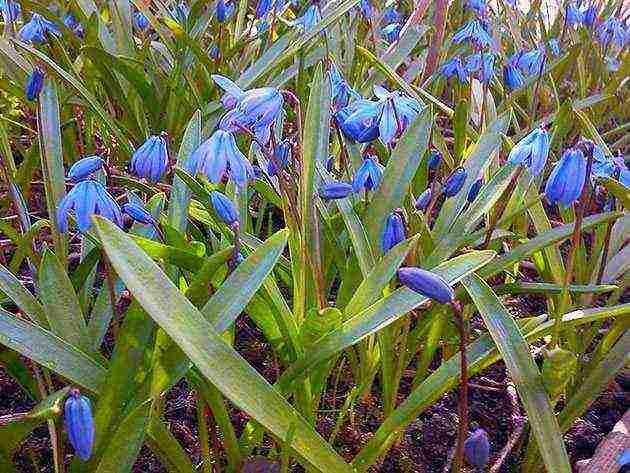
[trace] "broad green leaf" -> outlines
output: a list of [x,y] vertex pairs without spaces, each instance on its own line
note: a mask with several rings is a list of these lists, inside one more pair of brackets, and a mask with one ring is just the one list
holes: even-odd
[[529,423],[537,442],[546,466],[550,471],[571,473],[571,468],[558,423],[552,406],[547,395],[540,373],[531,355],[529,347],[512,316],[487,284],[477,276],[473,275],[464,279],[462,283],[472,298],[488,329],[516,386],[528,416]]
[[120,277],[147,312],[178,345],[208,380],[239,408],[280,438],[285,438],[293,421],[297,419],[298,426],[291,446],[300,457],[322,471],[351,471],[348,465],[334,451],[267,381],[258,374],[233,348],[226,344],[198,310],[181,294],[159,267],[123,232],[108,221],[95,216],[95,226],[107,254]]

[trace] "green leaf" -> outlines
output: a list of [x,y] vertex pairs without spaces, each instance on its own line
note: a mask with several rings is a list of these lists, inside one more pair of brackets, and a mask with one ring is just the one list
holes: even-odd
[[0,290],[10,298],[20,310],[22,310],[30,319],[45,328],[48,327],[48,322],[42,306],[37,300],[8,269],[0,264]]
[[548,471],[571,473],[571,468],[558,423],[552,406],[547,395],[540,373],[531,355],[529,347],[512,316],[487,284],[477,276],[473,275],[464,279],[462,283],[472,298],[490,333],[515,384],[527,413],[529,422]]
[[169,473],[189,473],[195,470],[190,459],[180,444],[159,417],[151,416],[149,424],[147,428],[147,436],[146,441],[149,447],[165,467]]
[[206,378],[237,406],[280,438],[286,438],[293,418],[299,419],[292,447],[302,458],[320,470],[351,471],[349,467],[285,400],[282,396],[267,383],[233,348],[226,344],[198,310],[184,297],[156,264],[123,232],[107,220],[95,216],[95,227],[107,254],[120,277],[147,312],[177,344]]

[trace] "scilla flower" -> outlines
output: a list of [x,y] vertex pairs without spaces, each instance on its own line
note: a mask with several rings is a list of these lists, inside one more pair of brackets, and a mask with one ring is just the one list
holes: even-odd
[[487,8],[485,0],[465,0],[464,4],[466,8],[467,8],[475,12],[477,15],[482,16],[486,14],[486,10]]
[[592,28],[597,18],[597,6],[592,1],[589,6],[584,10],[583,15],[583,24],[589,28]]
[[373,14],[373,10],[372,5],[371,5],[369,0],[361,0],[360,3],[360,10],[364,18],[370,20]]
[[218,0],[216,4],[216,18],[219,23],[223,23],[229,20],[235,10],[235,5],[233,1]]
[[543,169],[547,160],[549,152],[549,137],[546,127],[542,126],[535,129],[531,132],[513,147],[508,156],[508,161],[511,163],[520,164],[529,167],[533,175],[538,175]]
[[391,92],[380,86],[375,86],[374,91],[379,100],[379,115],[378,119],[379,125],[379,134],[381,141],[385,144],[390,145],[394,140],[402,134],[413,119],[417,116],[421,109],[421,105],[415,100],[404,95],[397,91]]
[[521,87],[525,84],[525,78],[521,72],[518,67],[518,59],[508,61],[504,68],[503,75],[505,86],[510,90],[515,90]]
[[79,389],[72,389],[65,403],[64,410],[64,420],[69,440],[74,448],[77,455],[81,460],[86,461],[91,457],[94,440],[94,424],[90,400],[86,397],[80,394]]
[[466,459],[469,463],[480,471],[485,467],[489,459],[490,447],[487,433],[482,429],[477,429],[472,433],[464,443],[464,451]]
[[477,48],[488,48],[486,47],[494,48],[495,42],[486,29],[486,25],[481,21],[483,20],[474,19],[465,24],[452,38],[452,42],[455,44],[459,44],[465,41],[473,43]]
[[255,12],[256,18],[260,19],[261,18],[265,17],[270,10],[271,10],[272,4],[272,0],[258,0],[258,1]]
[[584,186],[586,175],[586,160],[581,150],[577,148],[570,148],[564,152],[563,156],[553,169],[548,179],[545,189],[545,194],[549,202],[553,204],[558,203],[564,206],[569,206],[579,198],[582,192]]
[[523,74],[527,76],[541,74],[543,69],[546,57],[544,47],[527,52],[522,52],[518,54],[517,65]]
[[186,3],[182,1],[172,6],[169,12],[172,18],[178,22],[179,24],[184,25],[188,21],[188,17],[190,13],[190,9]]
[[84,30],[82,25],[75,18],[71,13],[67,13],[64,17],[63,21],[65,26],[73,32],[78,38],[83,38],[84,34]]
[[576,24],[582,23],[583,19],[583,14],[580,10],[578,4],[574,2],[570,2],[566,8],[566,19],[567,25],[572,26]]
[[456,76],[458,80],[462,85],[468,82],[468,71],[465,66],[462,60],[459,56],[455,56],[441,66],[439,70],[440,74],[446,78],[449,79],[454,76]]
[[0,11],[4,17],[5,21],[15,21],[18,17],[21,11],[21,7],[20,4],[13,0],[0,0]]
[[383,167],[378,162],[376,156],[365,155],[361,165],[356,172],[352,184],[353,192],[357,193],[362,190],[371,191],[376,189],[380,183],[383,172]]
[[465,68],[469,74],[474,75],[477,79],[486,84],[490,82],[494,75],[494,68],[495,56],[490,53],[475,53],[466,58]]
[[55,36],[62,36],[56,25],[42,16],[34,12],[30,21],[22,26],[22,27],[19,31],[18,35],[21,40],[25,42],[38,43],[44,43],[46,40],[46,35],[51,34]]
[[429,155],[427,160],[427,164],[428,168],[434,170],[438,168],[442,160],[442,154],[438,151],[439,150],[433,149]]
[[78,227],[81,232],[86,232],[92,226],[91,216],[96,214],[106,218],[112,221],[122,228],[122,216],[120,208],[115,200],[108,192],[104,186],[95,180],[88,179],[80,182],[71,189],[61,201],[57,210],[57,216],[59,231],[63,233],[67,231],[68,227],[68,219],[70,211],[74,211]]
[[134,25],[138,30],[142,31],[146,30],[149,26],[149,21],[147,17],[144,13],[140,11],[136,11],[133,15],[133,21]]
[[415,208],[425,213],[428,208],[431,201],[432,195],[432,191],[430,187],[423,191],[420,195],[415,202]]
[[610,43],[620,48],[624,47],[627,40],[624,26],[621,21],[614,17],[610,17],[599,25],[597,29],[597,37],[602,45],[606,46]]
[[383,28],[381,31],[382,35],[389,44],[393,43],[397,41],[399,37],[402,27],[400,23],[391,23]]
[[126,214],[136,221],[144,224],[156,226],[157,223],[151,213],[141,206],[136,204],[130,203],[126,203],[121,208],[122,212]]
[[557,38],[550,38],[548,42],[548,45],[550,50],[554,56],[559,56],[561,53],[561,51],[558,40]]
[[232,227],[238,224],[239,215],[233,202],[226,196],[222,193],[217,191],[211,191],[210,196],[212,205],[218,217],[227,225]]
[[360,99],[351,103],[334,114],[334,118],[344,134],[352,140],[361,143],[366,143],[376,139],[379,135],[379,127],[378,123],[379,107],[377,103],[364,99]]
[[381,236],[381,248],[383,253],[387,253],[392,248],[406,239],[406,234],[404,222],[401,209],[395,209],[388,217],[386,221],[385,227]]
[[467,172],[465,168],[459,167],[452,172],[446,179],[442,188],[442,193],[447,197],[452,197],[459,193],[463,186],[467,177]]
[[164,132],[158,136],[154,135],[149,137],[142,146],[133,153],[130,165],[130,169],[133,174],[139,177],[143,177],[151,182],[158,182],[167,169],[168,163],[168,149],[167,144],[166,135]]
[[400,23],[402,18],[400,14],[394,6],[392,6],[384,11],[383,14],[383,20],[382,20],[384,24],[399,23]]
[[186,164],[186,170],[192,174],[203,173],[212,183],[219,183],[227,171],[229,170],[230,176],[237,185],[242,187],[250,180],[254,178],[254,171],[251,164],[238,148],[234,137],[231,132],[219,129],[213,133],[210,138],[200,145],[191,155]]
[[630,188],[630,172],[625,163],[623,156],[620,155],[611,157],[606,155],[601,147],[595,144],[593,148],[593,160],[591,172],[593,177],[609,178],[616,179],[625,186]]
[[344,198],[348,196],[352,193],[352,187],[350,184],[342,182],[331,182],[322,185],[319,190],[319,196],[324,200],[331,200],[340,199]]
[[293,26],[297,27],[303,31],[303,32],[307,32],[313,29],[318,25],[322,18],[319,6],[316,4],[312,4],[314,5],[309,6],[305,13],[301,16],[297,18],[293,22]]
[[483,178],[484,177],[479,177],[471,186],[469,189],[467,196],[467,202],[472,203],[476,198],[480,190],[484,183]]
[[94,173],[103,168],[104,162],[100,157],[95,155],[82,158],[73,164],[69,170],[67,176],[68,180],[75,182],[79,182],[88,178]]
[[443,304],[451,302],[455,299],[454,291],[448,282],[440,276],[432,272],[416,267],[402,267],[397,272],[398,278],[402,284],[411,290]]
[[45,74],[43,70],[39,67],[35,66],[29,77],[27,82],[25,91],[27,100],[32,101],[38,98],[40,94],[44,84]]
[[355,91],[347,82],[343,77],[335,65],[331,62],[331,67],[328,73],[331,83],[331,90],[334,110],[338,110],[344,107],[346,107],[351,100],[361,99],[360,94]]

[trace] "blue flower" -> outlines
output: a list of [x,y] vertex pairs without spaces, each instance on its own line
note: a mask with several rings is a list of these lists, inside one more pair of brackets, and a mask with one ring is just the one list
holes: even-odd
[[525,78],[513,61],[509,61],[504,68],[503,74],[504,82],[506,86],[509,90],[513,90],[517,89],[521,87],[525,84]]
[[427,210],[432,198],[432,191],[429,186],[425,191],[422,192],[415,202],[415,209],[425,212]]
[[[494,69],[495,55],[488,53],[478,53],[470,55],[466,59],[465,68],[469,74],[474,74],[477,79],[486,84],[490,82],[494,75]],[[483,67],[481,66],[483,61]]]
[[606,46],[610,43],[620,48],[624,47],[626,40],[626,33],[622,22],[614,17],[610,17],[599,25],[597,29],[597,37],[602,45]]
[[467,177],[467,173],[466,169],[462,167],[458,167],[447,177],[442,188],[443,194],[447,197],[452,197],[459,193],[463,186]]
[[226,4],[225,0],[218,0],[216,6],[216,17],[218,22],[223,23],[230,19],[235,10],[235,5],[231,0]]
[[490,35],[486,28],[487,28],[486,24],[481,20],[475,19],[470,21],[466,24],[453,36],[452,41],[455,44],[459,44],[465,41],[469,41],[479,48],[483,48],[487,47],[494,48],[495,44],[494,40]]
[[330,182],[322,185],[319,190],[319,196],[324,200],[328,200],[341,199],[346,197],[352,193],[352,187],[350,184],[342,182]]
[[360,10],[365,19],[370,20],[373,14],[373,9],[369,1],[370,0],[361,0],[360,3]]
[[401,209],[397,209],[388,216],[385,227],[381,236],[381,249],[385,255],[392,248],[406,239],[406,232]]
[[2,14],[6,21],[15,21],[18,17],[21,11],[21,5],[13,0],[0,0],[0,10]]
[[399,23],[400,23],[402,18],[400,14],[396,9],[396,8],[392,6],[384,11],[383,16],[383,20],[382,20],[384,24]]
[[168,163],[168,150],[166,136],[164,133],[158,136],[154,135],[149,137],[144,144],[133,153],[130,165],[130,169],[133,174],[139,177],[143,177],[151,182],[158,182],[167,169]]
[[141,11],[136,11],[133,15],[133,20],[134,26],[138,29],[142,31],[146,30],[149,26],[149,21],[146,15]]
[[621,467],[625,466],[629,464],[630,464],[630,448],[626,448],[618,455],[617,460],[617,464]]
[[597,8],[595,4],[591,3],[586,9],[583,13],[583,24],[589,28],[592,28],[597,18]]
[[469,189],[467,196],[467,200],[470,204],[471,203],[475,200],[480,190],[484,183],[483,178],[484,177],[480,177],[473,183]]
[[65,403],[64,410],[64,419],[67,433],[70,442],[74,448],[76,453],[81,460],[86,461],[91,457],[94,440],[94,424],[90,400],[86,397],[80,394],[79,389],[72,389]]
[[402,27],[400,23],[392,23],[382,28],[381,32],[383,36],[389,44],[393,43],[398,40]]
[[546,163],[549,152],[549,138],[547,130],[542,126],[532,131],[518,143],[513,147],[508,156],[508,161],[511,163],[520,164],[529,167],[533,175],[537,175],[541,173]]
[[37,99],[43,87],[45,76],[44,72],[39,66],[35,66],[29,77],[27,82],[25,91],[27,100],[32,101]]
[[209,54],[212,59],[216,60],[219,58],[220,50],[218,45],[215,44],[211,46]]
[[516,64],[523,74],[527,76],[541,74],[545,62],[546,56],[544,48],[539,49],[535,49],[531,51],[518,53],[516,57]]
[[333,155],[329,155],[325,162],[325,167],[328,172],[332,172],[334,167],[335,156]]
[[80,22],[76,20],[72,13],[67,13],[64,17],[63,24],[74,33],[77,37],[82,38],[84,37],[84,31],[83,27]]
[[569,26],[572,26],[583,22],[583,13],[579,10],[579,5],[571,1],[566,8],[566,21]]
[[480,16],[485,16],[487,7],[485,0],[465,0],[464,5],[467,8],[473,11]]
[[443,304],[451,302],[455,299],[455,295],[454,291],[448,282],[440,276],[432,272],[416,267],[402,267],[397,272],[398,278],[402,284],[411,290],[436,301]]
[[487,434],[484,429],[477,429],[472,433],[464,443],[464,452],[468,462],[477,469],[481,471],[486,465],[488,463],[490,451],[490,446]]
[[182,1],[179,2],[171,7],[170,12],[171,17],[175,20],[181,25],[187,24],[189,13],[190,15],[190,9],[186,3]]
[[432,150],[428,157],[427,162],[428,169],[430,169],[434,170],[438,168],[442,160],[442,155],[439,151],[434,149],[435,150]]
[[219,183],[228,169],[232,179],[239,187],[243,187],[248,181],[254,178],[254,171],[251,164],[238,148],[234,137],[231,132],[219,129],[213,133],[210,138],[200,145],[191,155],[186,164],[186,170],[193,174],[201,173],[207,177],[212,183]]
[[157,223],[151,213],[141,206],[136,204],[131,203],[127,203],[122,206],[122,212],[130,216],[134,220],[141,223],[149,225],[157,226]]
[[376,189],[380,183],[383,172],[383,166],[379,164],[375,156],[366,155],[363,159],[363,162],[355,174],[352,185],[353,191],[356,193],[364,189],[368,191],[371,191]]
[[260,19],[261,18],[265,17],[270,10],[271,10],[272,4],[272,0],[258,0],[258,1],[255,12],[256,18]]
[[82,158],[73,164],[69,170],[66,178],[76,183],[89,178],[94,173],[102,168],[105,162],[98,156],[95,155]]
[[347,106],[351,99],[352,100],[360,99],[361,95],[352,88],[343,77],[335,65],[331,62],[331,67],[328,73],[331,83],[331,88],[333,104],[334,109],[337,110]]
[[593,150],[593,160],[591,172],[593,177],[609,178],[616,179],[627,187],[630,187],[630,185],[627,180],[628,178],[628,169],[622,156],[612,156],[612,157],[605,155],[603,149],[594,143]]
[[218,217],[227,225],[233,227],[238,224],[239,215],[233,202],[226,196],[220,192],[216,191],[211,191],[210,196],[212,205]]
[[94,180],[88,179],[80,182],[72,188],[59,204],[57,211],[57,216],[59,231],[63,233],[67,231],[68,227],[68,216],[73,209],[76,219],[78,228],[83,233],[90,229],[92,224],[91,219],[91,215],[100,215],[112,221],[121,228],[122,226],[122,216],[120,208],[113,197],[111,196],[103,185]]
[[303,32],[307,32],[315,28],[320,22],[322,18],[320,10],[318,4],[314,4],[309,6],[305,13],[301,16],[297,18],[293,21],[293,26],[300,28]]
[[360,99],[351,103],[334,114],[334,118],[344,134],[354,141],[361,143],[369,142],[375,139],[379,136],[379,128],[378,123],[379,107],[377,103],[364,99]]
[[577,148],[570,148],[563,153],[563,155],[552,171],[548,179],[545,189],[545,194],[549,202],[553,204],[559,203],[565,206],[569,206],[579,198],[582,192],[584,186],[586,174],[586,160],[582,152]]
[[464,84],[468,82],[468,72],[464,64],[459,56],[455,56],[441,66],[439,71],[441,75],[442,75],[448,79],[456,75],[460,83]]
[[421,109],[421,105],[415,100],[404,95],[397,91],[391,92],[380,86],[375,86],[374,91],[379,99],[378,105],[379,109],[378,117],[379,129],[379,137],[384,144],[389,145],[404,132],[413,119],[417,116]]
[[559,56],[561,53],[561,51],[558,40],[557,38],[550,38],[548,42],[548,45],[550,50],[554,56]]
[[29,22],[23,25],[18,34],[19,38],[24,42],[39,43],[44,43],[46,40],[46,35],[51,34],[55,36],[61,36],[61,33],[55,24],[35,12]]

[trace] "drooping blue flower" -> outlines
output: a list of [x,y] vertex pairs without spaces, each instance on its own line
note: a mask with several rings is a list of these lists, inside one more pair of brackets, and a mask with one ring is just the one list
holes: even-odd
[[145,31],[149,26],[149,20],[145,14],[141,11],[136,11],[133,15],[133,21],[134,25],[137,29],[141,31]]
[[371,191],[376,189],[380,183],[383,172],[383,166],[379,164],[375,156],[367,155],[363,158],[362,164],[355,173],[352,185],[353,191],[356,193],[362,190]]
[[422,295],[443,304],[452,302],[455,298],[454,290],[446,280],[440,276],[432,272],[416,267],[402,267],[397,271],[397,275],[400,282],[409,289]]
[[5,21],[15,21],[19,17],[21,10],[21,5],[13,0],[0,0],[0,11],[4,17]]
[[468,82],[468,72],[464,64],[459,56],[455,56],[443,64],[442,65],[439,70],[440,74],[446,78],[449,79],[454,76],[457,76],[458,80],[462,85]]
[[68,219],[70,211],[74,211],[78,227],[81,232],[86,232],[92,226],[91,215],[99,215],[110,220],[120,227],[122,227],[122,216],[120,208],[117,203],[104,186],[95,180],[88,179],[80,182],[73,187],[60,202],[57,211],[57,216],[59,231],[65,233],[68,228]]
[[396,209],[388,216],[381,238],[381,249],[385,255],[392,248],[406,239],[406,232],[401,209]]
[[220,50],[218,45],[215,44],[211,46],[209,54],[212,59],[216,60],[219,58]]
[[531,51],[518,53],[516,62],[518,67],[524,75],[528,76],[541,74],[543,69],[546,58],[546,56],[544,48],[539,48]]
[[442,153],[435,149],[433,150],[432,150],[428,157],[427,162],[428,169],[434,170],[438,168],[442,160]]
[[158,182],[168,167],[168,147],[165,132],[160,135],[155,135],[151,136],[133,153],[130,165],[130,169],[133,174],[139,177],[145,178],[151,182]]
[[255,12],[256,18],[260,19],[264,17],[268,14],[271,9],[272,5],[272,0],[258,0],[258,1]]
[[228,170],[231,178],[239,187],[243,187],[248,181],[254,178],[254,171],[251,164],[239,149],[236,144],[234,136],[231,132],[219,129],[214,132],[211,137],[199,146],[191,155],[186,164],[186,169],[189,173],[194,174],[200,173],[206,176],[208,180],[214,183],[219,183]]
[[379,135],[379,106],[377,103],[363,99],[359,99],[349,104],[348,106],[341,109],[334,114],[334,118],[344,134],[352,140],[361,143],[366,143],[376,139]]
[[320,22],[322,18],[320,10],[318,4],[314,4],[309,6],[305,13],[301,16],[297,18],[293,22],[293,26],[294,26],[300,29],[304,32],[307,32],[315,28]]
[[545,194],[549,202],[553,204],[558,203],[564,206],[569,206],[579,198],[582,192],[585,182],[587,162],[581,150],[577,148],[570,148],[564,152],[561,158],[552,171],[548,179],[545,189]]
[[217,215],[226,225],[231,226],[238,225],[239,214],[233,202],[229,198],[219,191],[211,191],[210,196],[212,205]]
[[590,3],[590,4],[583,12],[583,23],[587,28],[592,28],[597,18],[597,8],[594,3]]
[[322,185],[319,190],[319,196],[324,200],[332,200],[345,198],[352,193],[352,185],[344,182],[330,182]]
[[468,73],[473,75],[480,81],[486,84],[490,82],[494,75],[494,66],[495,58],[494,54],[488,53],[480,54],[482,53],[475,53],[466,58],[465,68]]
[[46,35],[49,34],[60,37],[61,33],[56,25],[42,16],[36,13],[31,16],[31,20],[22,26],[18,33],[20,40],[33,43],[44,43],[46,40]]
[[388,8],[383,12],[383,24],[400,23],[402,18],[400,14],[397,9],[393,6]]
[[40,94],[44,84],[45,74],[43,70],[39,67],[35,66],[30,74],[27,82],[25,91],[27,100],[32,101],[38,98]]
[[98,156],[94,155],[92,156],[88,156],[81,159],[74,163],[69,170],[67,175],[67,179],[76,183],[89,178],[94,173],[103,168],[104,164],[104,160]]
[[484,184],[483,177],[480,177],[473,183],[469,189],[467,196],[467,200],[470,204],[471,203],[475,200],[479,192],[483,185]]
[[474,19],[467,23],[453,36],[452,41],[455,44],[459,44],[465,41],[470,42],[479,48],[495,48],[495,44],[494,40],[487,30],[486,24],[482,20]]
[[421,110],[421,105],[415,100],[397,91],[391,92],[380,86],[374,86],[374,92],[379,100],[378,105],[379,110],[378,114],[379,134],[380,140],[387,145],[391,145],[394,140],[402,134]]
[[373,10],[372,5],[371,5],[369,0],[361,0],[360,3],[360,10],[362,14],[365,19],[371,19],[371,18],[373,14]]
[[[274,155],[275,160],[282,169],[286,169],[289,163],[289,159],[291,154],[291,144],[289,140],[284,140],[276,147]],[[273,160],[269,159],[267,163],[267,172],[269,176],[273,176],[277,175],[277,170],[276,165]]]
[[141,223],[149,225],[157,226],[157,223],[151,213],[141,206],[137,204],[130,203],[126,203],[121,207],[122,212],[130,216],[134,220]]
[[218,0],[216,6],[216,17],[218,22],[223,23],[229,20],[235,10],[235,6],[234,2],[228,0],[228,3],[224,0]]
[[442,192],[447,198],[457,195],[462,188],[464,184],[467,177],[467,172],[465,168],[459,167],[452,172],[446,179],[442,188]]
[[557,38],[550,38],[548,42],[548,45],[550,50],[554,56],[559,56],[561,53],[561,51],[558,40]]
[[606,156],[602,148],[598,145],[594,143],[593,150],[593,160],[591,172],[591,176],[594,177],[609,178],[616,179],[627,187],[630,187],[630,185],[627,180],[628,178],[628,169],[622,156]]
[[84,31],[83,27],[80,22],[76,20],[72,13],[67,13],[64,17],[63,21],[65,26],[73,32],[77,37],[82,38],[84,37]]
[[601,23],[597,29],[597,36],[601,44],[606,47],[610,43],[619,48],[623,48],[627,40],[624,26],[622,22],[616,18],[611,16],[611,17]]
[[484,16],[486,14],[487,6],[485,0],[465,0],[464,5],[467,8],[471,10],[480,16]]
[[432,189],[429,187],[422,192],[415,202],[415,209],[425,212],[427,210],[432,198]]
[[325,167],[328,172],[332,172],[334,167],[335,156],[333,155],[329,155],[325,163]]
[[464,443],[464,451],[466,459],[472,466],[481,471],[488,463],[490,451],[490,446],[487,434],[484,429],[477,429],[468,437]]
[[583,14],[580,10],[578,4],[574,2],[570,2],[566,8],[566,21],[567,25],[572,26],[576,24],[579,24],[583,22]]
[[187,23],[190,12],[190,8],[188,6],[184,1],[180,1],[171,7],[171,9],[169,10],[171,17],[181,25],[183,25]]
[[513,61],[509,61],[504,68],[503,74],[504,82],[506,86],[509,90],[515,90],[521,87],[525,84],[525,78],[517,66]]
[[69,440],[74,448],[77,455],[81,460],[86,461],[91,457],[94,440],[94,433],[95,431],[91,404],[89,399],[81,394],[78,389],[72,389],[64,405],[64,420]]
[[343,77],[333,62],[331,63],[331,67],[328,73],[331,83],[331,90],[334,110],[338,110],[347,106],[350,101],[353,100],[360,99],[361,95],[353,89]]
[[391,44],[397,41],[399,37],[402,27],[401,23],[392,23],[382,28],[381,32],[386,41]]
[[520,164],[529,167],[533,175],[537,175],[541,173],[546,163],[549,152],[549,138],[548,133],[545,127],[541,126],[533,130],[513,147],[508,156],[509,163]]

